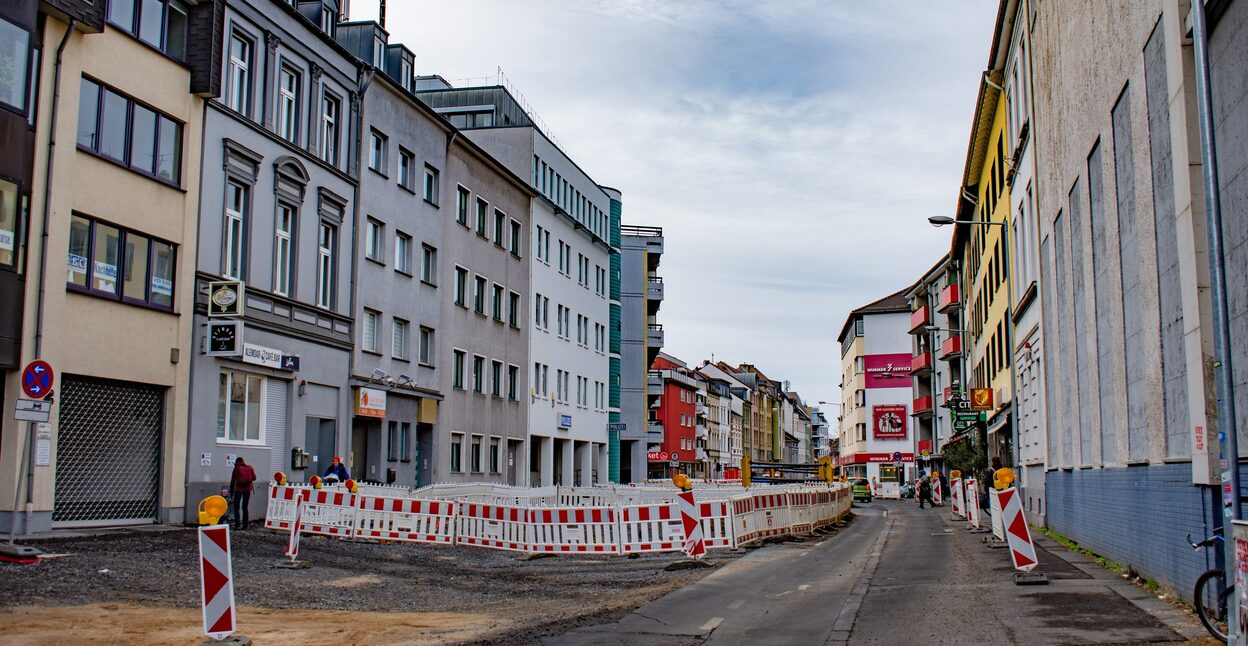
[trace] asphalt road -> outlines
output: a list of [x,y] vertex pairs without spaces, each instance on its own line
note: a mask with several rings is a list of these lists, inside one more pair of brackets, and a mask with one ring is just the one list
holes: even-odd
[[1200,634],[1187,616],[1110,573],[1038,547],[1041,568],[1052,582],[1046,586],[1015,586],[1008,550],[988,548],[981,534],[970,533],[965,522],[954,522],[948,508],[919,510],[912,501],[879,501],[855,508],[855,522],[832,537],[760,548],[705,578],[634,611],[616,623],[588,627],[544,640],[546,644],[626,644],[630,646],[689,644],[1009,644],[1171,643],[1187,641],[1174,628],[1190,636]]

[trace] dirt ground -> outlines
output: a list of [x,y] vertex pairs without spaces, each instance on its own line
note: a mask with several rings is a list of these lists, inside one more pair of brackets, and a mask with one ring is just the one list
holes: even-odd
[[[662,569],[682,555],[658,555],[639,558],[564,556],[525,561],[517,554],[475,548],[387,543],[359,543],[304,536],[300,556],[314,565],[306,570],[275,569],[285,546],[285,535],[255,529],[231,534],[239,633],[261,643],[399,644],[530,643],[544,636],[616,617],[708,574],[710,569],[667,572]],[[83,641],[177,646],[202,643],[196,534],[192,528],[167,531],[141,531],[38,542],[39,548],[54,556],[32,566],[0,564],[0,645],[61,644]],[[710,561],[722,565],[739,554],[715,552]]]

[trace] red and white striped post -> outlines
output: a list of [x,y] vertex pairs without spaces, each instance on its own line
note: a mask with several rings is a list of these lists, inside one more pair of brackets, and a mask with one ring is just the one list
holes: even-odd
[[204,632],[211,639],[220,640],[234,633],[236,629],[236,619],[232,572],[229,525],[215,525],[198,528],[201,582],[201,598]]
[[707,553],[701,523],[700,510],[694,499],[694,495],[692,491],[677,493],[679,507],[686,538],[683,548],[684,552],[689,556],[696,559],[701,559]]
[[297,560],[299,551],[301,517],[304,499],[303,491],[295,499],[294,519],[291,525],[291,530],[285,554],[290,559],[292,563]]
[[1002,520],[1014,567],[1023,572],[1029,572],[1037,566],[1037,557],[1035,548],[1016,487],[1012,487],[995,492],[1002,510]]

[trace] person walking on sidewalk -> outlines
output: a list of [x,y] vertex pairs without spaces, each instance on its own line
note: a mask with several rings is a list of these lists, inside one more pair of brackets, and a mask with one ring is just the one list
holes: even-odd
[[932,499],[932,489],[931,484],[926,476],[925,476],[920,479],[918,487],[919,508],[924,509],[924,502],[926,502],[929,506],[934,507],[934,503]]
[[249,522],[249,502],[256,478],[256,474],[253,468],[245,463],[244,458],[240,456],[236,459],[230,482],[230,492],[233,498],[234,516],[234,530],[246,530]]

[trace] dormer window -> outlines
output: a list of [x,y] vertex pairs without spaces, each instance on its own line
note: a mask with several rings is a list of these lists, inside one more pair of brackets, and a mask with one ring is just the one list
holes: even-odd
[[411,93],[413,90],[413,67],[411,62],[405,58],[401,62],[400,71],[401,77],[400,82],[403,87]]
[[372,62],[374,66],[380,66],[384,63],[385,43],[381,38],[375,38],[373,46],[373,58]]

